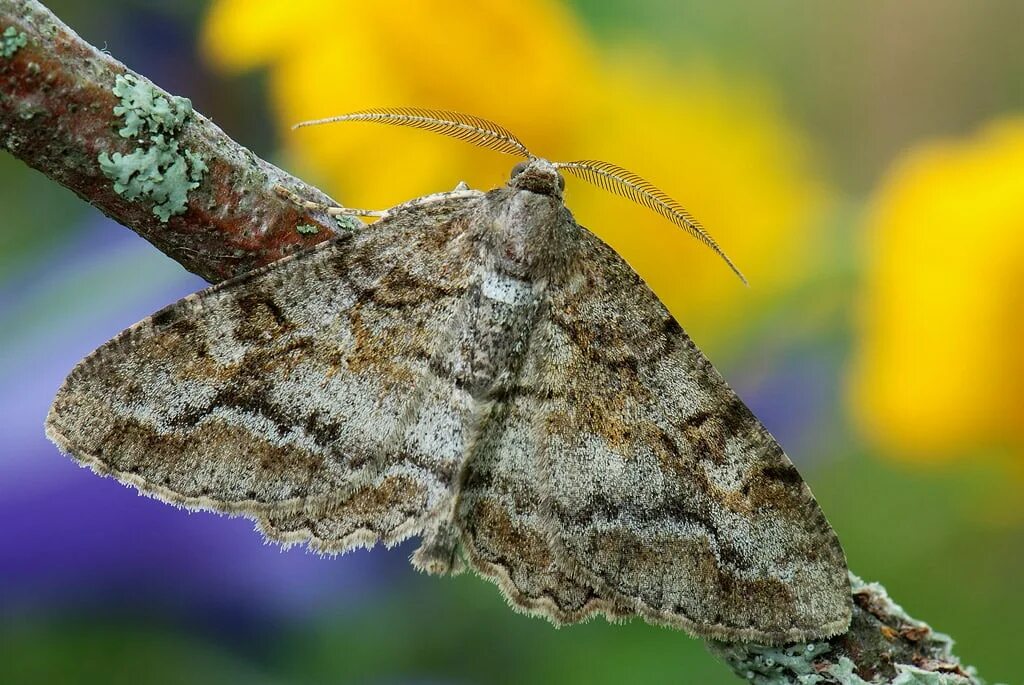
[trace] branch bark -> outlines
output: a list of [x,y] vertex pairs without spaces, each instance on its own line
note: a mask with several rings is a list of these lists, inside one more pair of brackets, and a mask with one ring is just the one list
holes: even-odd
[[[212,282],[224,280],[325,240],[337,230],[337,223],[324,213],[305,211],[273,191],[279,183],[307,199],[329,203],[327,195],[255,156],[190,107],[84,41],[35,0],[0,0],[0,145],[140,235],[189,270]],[[743,643],[708,642],[708,648],[740,677],[758,685],[783,683],[865,685],[869,682],[902,685],[920,683],[981,685],[982,681],[951,653],[952,640],[909,616],[888,598],[883,587],[853,579],[854,618],[849,632],[824,642],[775,647]],[[160,184],[173,181],[178,184],[160,191]],[[141,184],[136,174],[149,174]]]
[[853,616],[849,632],[821,642],[770,647],[747,643],[707,642],[709,650],[728,664],[738,676],[756,685],[782,685],[790,682],[805,685],[875,685],[882,682],[897,685],[985,685],[972,668],[963,666],[952,652],[953,640],[948,636],[934,631],[926,624],[911,617],[886,594],[885,588],[876,583],[866,583],[851,573]]
[[[187,101],[166,93],[107,54],[87,44],[36,0],[0,0],[0,36],[5,48],[0,51],[0,146],[72,191],[116,221],[131,228],[185,268],[214,283],[256,268],[331,237],[339,225],[325,214],[304,210],[273,192],[278,183],[315,202],[331,203],[327,195],[255,156],[201,114],[193,113]],[[159,193],[149,192],[130,200],[131,189],[119,189],[110,176],[135,169],[146,176],[127,181],[185,195],[181,213],[166,216],[174,207],[165,207],[163,219],[157,212]],[[205,170],[196,188],[183,187],[173,168],[174,160],[200,160]],[[165,114],[162,126],[129,121],[131,114],[145,118],[147,107],[152,117],[161,117],[163,107],[182,114],[176,127]],[[106,173],[99,162],[101,155],[122,165],[108,164]],[[153,144],[154,135],[163,137],[162,144]],[[115,108],[127,109],[115,116]]]

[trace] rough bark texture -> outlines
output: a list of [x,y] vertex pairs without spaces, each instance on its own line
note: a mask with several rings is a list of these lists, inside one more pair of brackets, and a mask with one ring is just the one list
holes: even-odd
[[951,651],[953,642],[949,636],[934,631],[926,624],[911,617],[889,598],[884,588],[876,583],[866,583],[852,574],[853,618],[849,632],[822,642],[797,644],[781,647],[770,647],[748,643],[707,642],[709,650],[728,664],[737,675],[756,685],[781,685],[789,683],[804,685],[868,685],[882,683],[897,685],[982,685],[983,681],[976,675],[973,668],[961,665]]
[[[115,107],[125,107],[125,98],[115,92],[119,76],[132,75],[159,106],[159,99],[190,109],[185,100],[167,94],[108,55],[85,42],[37,1],[0,0],[0,146],[71,190],[121,224],[131,228],[190,271],[214,283],[271,262],[330,237],[339,224],[324,214],[304,210],[273,192],[277,183],[312,201],[329,202],[329,197],[254,155],[197,112],[189,114],[177,128],[130,130],[129,112],[116,116]],[[201,160],[206,169],[198,186],[188,190],[183,212],[163,219],[154,212],[155,202],[145,197],[131,199],[119,192],[99,162],[101,154],[116,160],[137,150],[153,150],[152,135],[163,135],[163,148],[170,146]]]
[[[278,183],[313,201],[330,202],[323,193],[253,155],[180,99],[165,92],[84,41],[35,0],[0,0],[0,145],[145,238],[189,270],[214,283],[271,262],[330,237],[339,225],[325,214],[303,210],[274,192]],[[826,642],[770,647],[747,643],[708,642],[709,650],[730,665],[739,677],[760,685],[789,683],[861,685],[871,683],[954,685],[983,683],[970,668],[961,666],[951,651],[952,640],[906,615],[877,584],[866,584],[853,577],[854,618],[849,632]],[[179,185],[160,195],[140,181],[144,159],[160,158],[147,178],[158,186],[177,172]]]

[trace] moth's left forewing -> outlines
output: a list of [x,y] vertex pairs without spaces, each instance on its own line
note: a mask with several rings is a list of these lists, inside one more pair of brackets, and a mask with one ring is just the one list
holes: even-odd
[[287,544],[305,542],[318,551],[335,552],[380,541],[391,544],[423,531],[429,512],[447,506],[452,470],[461,453],[444,453],[420,442],[413,418],[427,406],[460,409],[432,371],[430,360],[450,347],[449,337],[471,275],[473,250],[464,232],[477,197],[465,192],[421,198],[394,209],[385,220],[185,298],[117,336],[80,362],[62,386],[47,417],[47,435],[65,452],[85,466],[175,505],[252,517],[270,540]]
[[788,457],[687,336],[648,287],[610,247],[582,229],[570,275],[550,287],[546,349],[537,352],[552,399],[544,428],[549,437],[542,456],[548,473],[546,502],[561,560],[570,574],[587,579],[609,600],[628,605],[651,621],[683,628],[702,637],[775,643],[821,638],[844,631],[850,620],[850,593],[843,550],[815,500]]

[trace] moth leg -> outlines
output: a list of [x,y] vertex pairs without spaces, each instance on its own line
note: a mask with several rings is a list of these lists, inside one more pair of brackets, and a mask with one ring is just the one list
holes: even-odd
[[387,214],[387,210],[371,210],[351,208],[314,202],[303,198],[287,188],[279,184],[274,189],[278,194],[303,209],[307,210],[322,211],[331,216],[352,216],[383,217]]

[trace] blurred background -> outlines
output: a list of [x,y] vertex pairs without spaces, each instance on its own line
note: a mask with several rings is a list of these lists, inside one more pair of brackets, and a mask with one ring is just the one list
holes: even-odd
[[[745,289],[713,254],[656,215],[569,178],[567,201],[579,220],[617,248],[640,272],[796,462],[838,532],[856,574],[882,583],[908,611],[957,639],[957,653],[991,681],[1022,683],[1019,649],[1024,627],[1024,289],[1024,51],[1019,50],[1024,4],[1011,0],[906,0],[900,3],[635,0],[400,2],[227,0],[163,2],[51,0],[47,5],[88,40],[193,104],[254,152],[324,188],[348,206],[382,208],[465,181],[484,189],[503,182],[514,159],[420,132],[353,124],[290,132],[296,121],[380,105],[444,107],[491,118],[514,130],[537,154],[555,159],[604,158],[641,173],[697,215],[752,282]],[[414,544],[327,559],[265,545],[248,521],[180,511],[78,468],[45,440],[41,423],[58,385],[78,360],[119,330],[204,284],[134,235],[7,154],[0,157],[0,521],[0,678],[1,682],[494,683],[731,683],[734,677],[689,636],[637,622],[617,627],[600,620],[562,630],[510,611],[493,586],[471,575],[438,579],[419,575],[405,562]]]

